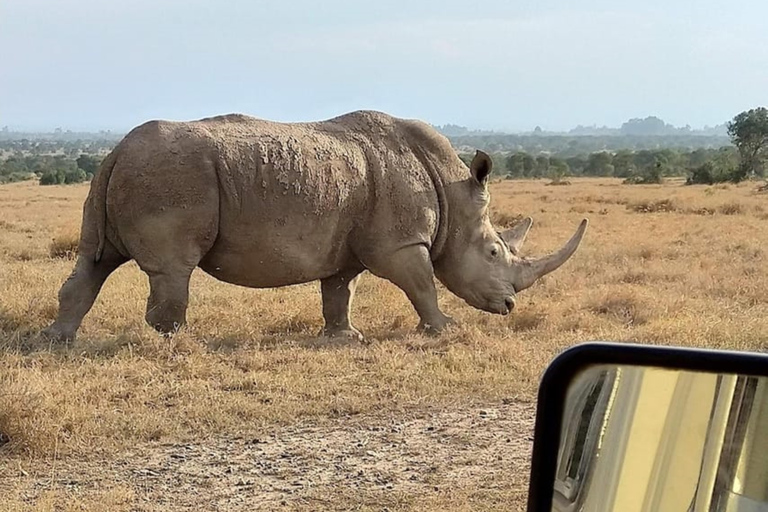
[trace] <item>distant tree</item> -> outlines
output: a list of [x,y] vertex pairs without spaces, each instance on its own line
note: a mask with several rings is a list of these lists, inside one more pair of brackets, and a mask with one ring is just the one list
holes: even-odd
[[58,184],[58,179],[56,173],[52,171],[45,171],[40,178],[40,185],[53,185]]
[[70,169],[65,171],[64,178],[64,183],[67,184],[81,183],[87,180],[87,175],[82,169],[78,168]]
[[654,159],[652,166],[649,166],[653,169],[651,172],[659,173],[659,176],[662,176],[670,174],[671,164],[670,158],[670,154],[664,150],[653,152]]
[[693,168],[689,176],[686,181],[686,185],[702,184],[706,184],[710,185],[729,180],[725,176],[720,173],[715,164],[711,161],[707,161],[702,164]]
[[[69,184],[80,183],[87,180],[89,176],[83,169],[78,166],[75,160],[66,158],[64,155],[56,155],[52,157],[50,155],[34,156],[30,164],[34,166],[30,171],[40,176],[40,185]],[[25,164],[28,159],[25,158]]]
[[728,169],[733,170],[737,168],[739,164],[739,154],[737,149],[732,146],[726,146],[714,151],[711,157],[712,161],[717,165],[724,169]]
[[653,135],[664,135],[672,133],[676,131],[674,127],[665,123],[664,121],[654,116],[649,116],[644,119],[634,118],[624,123],[620,129],[621,133],[628,135],[646,136]]
[[665,176],[684,174],[687,160],[679,151],[669,148],[662,148],[656,151],[656,162],[661,164],[664,177]]
[[663,183],[663,177],[666,173],[667,164],[665,160],[659,159],[654,164],[654,165],[647,169],[643,177],[643,183],[649,183],[658,184]]
[[768,153],[768,110],[764,106],[738,113],[727,126],[728,132],[732,142],[739,149],[740,163],[737,177],[744,178],[750,175],[763,176],[765,159]]
[[536,157],[532,174],[532,176],[538,178],[546,176],[548,174],[550,165],[550,160],[548,156],[544,155],[540,155]]
[[452,136],[465,135],[471,131],[466,127],[453,124],[447,124],[443,126],[438,125],[433,127],[443,134],[447,136]]
[[554,157],[549,157],[549,176],[554,182],[558,182],[564,177],[569,175],[570,171],[569,166],[566,161],[560,158]]
[[515,152],[507,158],[506,165],[507,173],[513,177],[524,177],[531,176],[534,168],[534,159],[530,154],[523,152]]
[[716,148],[731,144],[727,135],[707,134],[700,132],[682,134],[678,132],[664,135],[627,135],[617,131],[612,135],[595,135],[587,136],[550,134],[544,131],[540,134],[495,134],[491,135],[467,134],[448,137],[455,147],[473,147],[489,152],[503,152],[510,153],[521,151],[536,155],[544,152],[566,158],[601,151],[615,152],[623,149],[638,151],[643,149],[672,148]]
[[701,148],[699,148],[694,150],[688,154],[688,166],[692,168],[698,167],[704,165],[710,159],[710,155],[708,150]]
[[634,174],[636,170],[634,160],[635,154],[630,150],[620,150],[613,156],[612,163],[614,170],[614,176],[625,178]]
[[602,151],[600,152],[591,153],[588,158],[587,164],[584,170],[584,175],[597,176],[612,176],[614,173],[614,168],[612,164],[612,154]]
[[566,158],[565,162],[566,162],[569,168],[569,172],[574,175],[579,175],[583,174],[584,170],[587,165],[588,161],[588,157],[582,154]]
[[736,149],[732,147],[724,147],[719,150],[707,152],[707,158],[703,160],[700,154],[694,155],[695,151],[689,155],[689,161],[697,163],[699,165],[691,165],[686,183],[687,185],[700,184],[710,184],[726,182],[728,181],[737,182],[743,179],[740,174],[738,153]]
[[634,184],[658,184],[663,183],[663,176],[670,174],[669,154],[663,151],[642,151],[635,155],[636,168],[634,173],[625,180],[625,183]]
[[634,157],[634,163],[636,172],[645,169],[649,168],[655,164],[656,160],[656,156],[653,150],[644,149],[639,151],[635,152]]
[[624,184],[659,184],[663,183],[664,168],[662,163],[659,162],[654,165],[637,170],[635,173],[624,180]]
[[78,168],[83,170],[87,176],[92,177],[96,174],[100,163],[100,159],[98,157],[85,154],[82,154],[77,158],[76,163]]

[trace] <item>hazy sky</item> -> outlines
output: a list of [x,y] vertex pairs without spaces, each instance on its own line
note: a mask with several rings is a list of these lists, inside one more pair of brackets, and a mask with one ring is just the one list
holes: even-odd
[[372,2],[365,0],[4,0],[0,1],[0,124],[17,129],[127,129],[149,119],[191,119],[234,111],[284,121],[321,119],[358,109],[377,109],[438,124],[455,123],[477,128],[524,130],[538,126],[553,130],[593,124],[617,126],[629,118],[656,115],[673,124],[697,127],[725,122],[741,110],[768,103],[768,0],[717,0],[581,0],[487,0],[404,0]]

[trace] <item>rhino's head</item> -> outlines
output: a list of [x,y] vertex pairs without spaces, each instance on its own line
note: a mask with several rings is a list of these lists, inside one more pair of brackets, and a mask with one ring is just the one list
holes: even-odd
[[448,238],[441,256],[435,263],[436,276],[452,292],[462,298],[473,307],[493,313],[508,314],[515,307],[516,293],[529,287],[539,278],[555,270],[567,261],[577,249],[586,230],[587,220],[583,220],[576,232],[563,248],[552,254],[539,258],[525,258],[520,255],[520,250],[533,221],[528,217],[509,230],[499,233],[492,226],[488,213],[489,197],[487,183],[492,167],[491,158],[479,150],[470,165],[471,178],[452,186],[449,199],[450,225]]

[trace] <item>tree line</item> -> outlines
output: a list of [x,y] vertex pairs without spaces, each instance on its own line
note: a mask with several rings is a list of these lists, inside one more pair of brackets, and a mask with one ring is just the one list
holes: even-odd
[[[660,183],[664,177],[677,176],[687,176],[687,182],[691,184],[701,183],[710,184],[729,181],[737,182],[750,178],[764,178],[768,156],[768,109],[759,107],[740,113],[726,125],[730,144],[717,147],[700,147],[693,149],[681,149],[669,147],[650,149],[623,148],[614,150],[604,148],[596,151],[575,153],[573,144],[558,151],[543,151],[540,147],[529,150],[500,151],[490,152],[495,166],[506,178],[541,178],[548,177],[558,181],[567,176],[623,177],[627,183]],[[460,152],[461,158],[468,163],[474,155],[470,152]]]
[[[764,178],[768,159],[768,108],[759,107],[737,114],[726,126],[728,136],[724,144],[701,146],[702,142],[718,136],[702,135],[634,136],[635,143],[620,147],[625,137],[607,136],[591,136],[575,137],[528,135],[470,134],[450,137],[460,156],[468,165],[476,147],[491,154],[496,169],[507,178],[551,178],[558,181],[567,176],[590,176],[619,177],[630,183],[658,183],[668,176],[687,176],[689,183],[715,183],[727,181],[735,182],[754,177]],[[118,141],[103,133],[92,139],[84,139],[75,134],[66,134],[61,141],[44,137],[15,139],[5,128],[0,133],[0,183],[37,178],[41,185],[77,183],[92,179],[105,155]],[[674,146],[674,141],[681,137],[696,138],[699,147]],[[651,126],[661,121],[654,118],[648,118],[639,125]],[[471,149],[459,143],[465,139],[472,139]],[[664,139],[667,145],[659,144]]]
[[75,159],[62,154],[48,155],[31,155],[15,154],[0,162],[0,183],[16,182],[31,179],[39,179],[40,185],[68,184],[79,183],[90,180],[95,175],[102,160],[101,156],[82,153]]
[[87,139],[65,140],[39,140],[24,138],[19,139],[10,139],[4,140],[0,139],[0,152],[15,154],[47,155],[54,154],[62,154],[71,158],[77,158],[81,153],[90,154],[104,154],[108,152],[116,145],[117,141],[109,139]]
[[503,153],[522,151],[533,154],[544,153],[555,154],[561,158],[582,155],[600,151],[635,150],[633,151],[662,149],[691,150],[699,148],[709,148],[714,149],[730,144],[729,136],[715,135],[612,135],[608,134],[596,135],[554,135],[534,134],[517,134],[469,135],[447,136],[453,145],[461,152],[467,152],[477,149],[490,153],[498,152]]
[[[727,181],[733,177],[734,169],[738,169],[739,157],[737,148],[731,146],[717,149],[696,149],[692,151],[682,151],[673,149],[645,150],[636,151],[624,149],[615,152],[601,151],[570,156],[541,154],[536,155],[523,151],[517,151],[508,155],[497,153],[491,154],[495,167],[501,175],[507,178],[550,178],[554,180],[560,180],[566,177],[613,177],[624,178],[627,183],[660,183],[664,177],[689,176],[695,183],[711,183]],[[464,153],[459,156],[468,164],[474,156],[470,153]]]

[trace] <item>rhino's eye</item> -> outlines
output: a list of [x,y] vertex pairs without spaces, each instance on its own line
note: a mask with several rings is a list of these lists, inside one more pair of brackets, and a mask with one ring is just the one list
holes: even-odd
[[498,256],[499,252],[499,250],[497,246],[494,246],[491,250],[491,256],[495,258],[496,257]]

